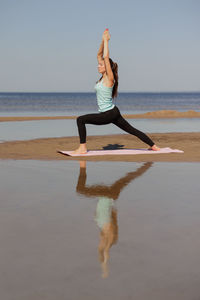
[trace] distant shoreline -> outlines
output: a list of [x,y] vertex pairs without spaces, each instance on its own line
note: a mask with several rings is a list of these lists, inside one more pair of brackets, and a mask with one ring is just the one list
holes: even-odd
[[[129,119],[161,119],[182,118],[200,118],[200,112],[199,112],[192,110],[181,112],[174,110],[158,110],[160,111],[146,112],[148,113],[138,114],[122,114],[124,118]],[[3,116],[1,117],[0,118],[0,122],[6,122],[25,121],[48,120],[69,119],[75,119],[78,117],[76,116],[10,116]]]
[[[91,94],[95,94],[95,92],[93,91],[36,91],[0,91],[0,94],[66,94],[68,93],[73,94],[81,93]],[[132,93],[133,94],[184,94],[199,94],[200,92],[200,91],[119,91],[118,94]]]

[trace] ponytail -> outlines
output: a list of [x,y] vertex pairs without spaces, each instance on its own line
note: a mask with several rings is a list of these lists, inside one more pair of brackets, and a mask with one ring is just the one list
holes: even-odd
[[119,80],[118,73],[118,64],[114,62],[113,62],[111,58],[109,58],[112,71],[113,71],[114,79],[115,80],[113,89],[112,94],[112,98],[113,98],[117,97],[118,93],[118,78]]

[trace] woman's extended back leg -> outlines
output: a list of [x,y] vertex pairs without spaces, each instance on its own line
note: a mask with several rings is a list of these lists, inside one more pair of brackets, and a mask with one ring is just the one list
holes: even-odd
[[141,140],[145,143],[152,147],[155,143],[144,133],[141,131],[140,131],[132,126],[120,115],[117,119],[113,121],[113,125],[114,124],[120,128],[128,133],[138,137]]

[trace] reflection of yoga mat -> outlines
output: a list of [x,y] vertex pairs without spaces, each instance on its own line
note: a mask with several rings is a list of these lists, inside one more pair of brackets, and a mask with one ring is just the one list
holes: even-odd
[[57,151],[60,153],[69,156],[91,156],[110,155],[127,155],[146,154],[156,154],[175,153],[182,153],[185,151],[175,149],[167,148],[162,148],[158,151],[156,151],[145,149],[125,149],[107,150],[90,150],[85,154],[72,154],[73,151]]

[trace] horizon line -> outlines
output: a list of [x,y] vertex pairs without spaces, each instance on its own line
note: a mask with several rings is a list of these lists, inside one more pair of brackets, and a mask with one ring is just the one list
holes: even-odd
[[[200,90],[173,90],[175,91],[171,90],[173,91],[118,91],[118,94],[123,93],[200,93]],[[89,93],[96,94],[95,92],[91,91],[0,91],[0,93]]]

